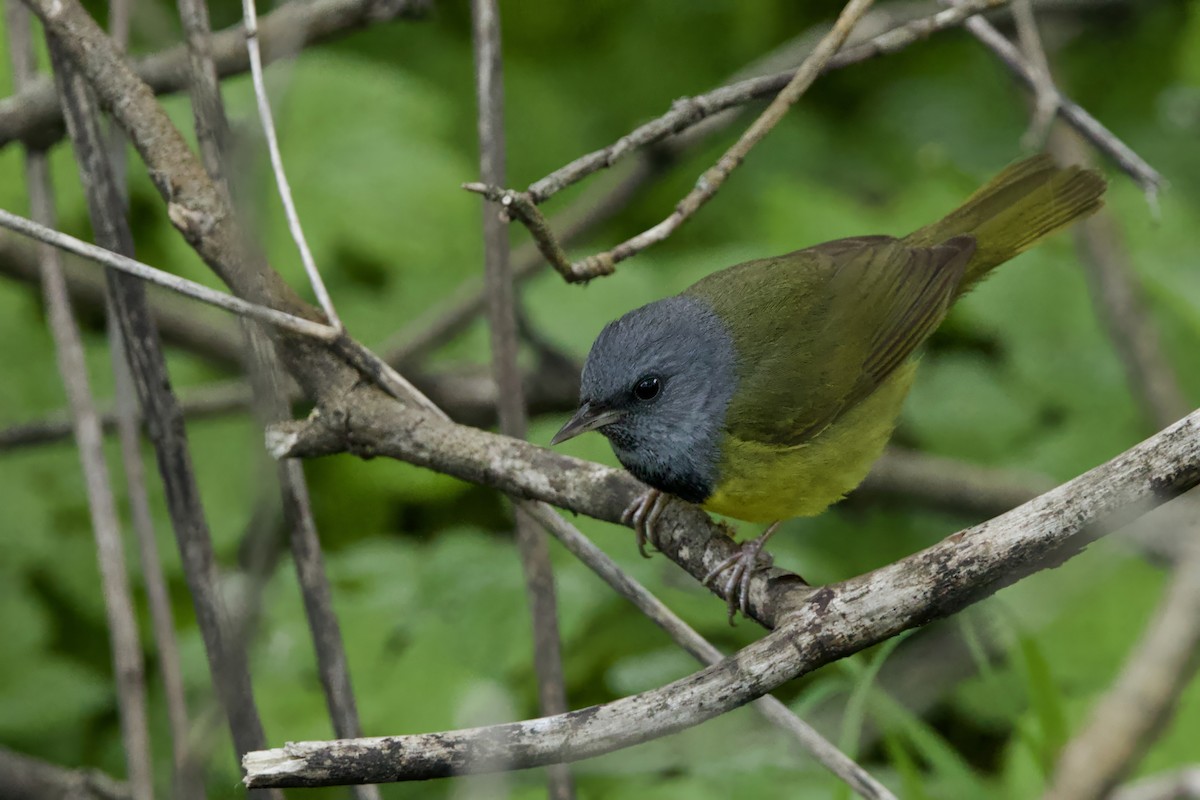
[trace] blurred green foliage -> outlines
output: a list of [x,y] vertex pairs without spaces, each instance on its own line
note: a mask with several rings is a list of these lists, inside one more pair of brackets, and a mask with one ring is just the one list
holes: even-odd
[[[905,232],[942,214],[1020,151],[1027,100],[993,59],[962,32],[949,32],[908,51],[822,78],[705,210],[671,239],[584,288],[543,274],[523,291],[530,318],[545,335],[581,356],[604,321],[731,263],[845,235]],[[785,685],[779,695],[813,717],[906,798],[1025,798],[1037,795],[1057,751],[1109,683],[1158,600],[1165,574],[1107,541],[1057,570],[1037,574],[962,617]],[[377,343],[480,271],[479,200],[458,188],[477,174],[468,4],[444,2],[426,22],[385,25],[318,48],[270,71],[286,162],[308,235],[342,315],[360,340]],[[365,728],[369,735],[427,731],[536,714],[525,600],[504,506],[491,493],[397,463],[336,458],[306,465]],[[1069,237],[1061,236],[1012,263],[961,303],[927,355],[900,427],[904,442],[934,453],[1068,478],[1114,455],[1148,432],[1095,312]],[[837,12],[837,3],[595,2],[504,4],[510,184],[522,186],[666,109],[673,98],[712,88],[747,63]],[[53,761],[123,772],[104,620],[81,476],[72,446],[65,444],[0,457],[0,622],[0,743]],[[1172,184],[1157,222],[1131,182],[1114,172],[1110,197],[1169,354],[1192,401],[1200,397],[1200,281],[1195,232],[1200,206],[1200,4],[1193,1],[1102,5],[1053,22],[1054,62],[1064,88],[1165,174]],[[582,798],[846,797],[847,793],[747,708],[692,730],[577,766]],[[695,666],[656,629],[555,546],[568,691],[575,707],[661,685]],[[897,503],[833,510],[774,539],[777,559],[815,581],[835,581],[909,554],[973,520]],[[257,696],[271,743],[331,736],[294,575],[285,558],[267,583],[253,654]],[[189,431],[219,558],[233,572],[267,473],[252,423],[238,418],[192,423]],[[32,419],[64,403],[38,296],[26,287],[0,283],[0,422]],[[237,769],[214,708],[204,659],[160,495],[154,508],[181,633],[190,708],[211,753],[210,797],[236,796]],[[579,518],[581,528],[711,639],[732,650],[759,634],[750,623],[728,628],[721,604],[662,558],[638,559],[627,532]],[[246,207],[274,263],[297,287],[305,284],[263,166],[246,78],[226,83],[252,201]],[[708,142],[590,239],[586,248],[599,249],[659,220],[736,133],[736,128]],[[216,285],[170,226],[137,161],[130,171],[141,258]],[[892,661],[938,666],[937,632],[967,642],[975,656],[920,714],[881,688]],[[1148,773],[1193,761],[1200,736],[1200,691],[1191,687],[1173,725],[1138,769]],[[66,147],[51,154],[63,229],[86,235],[86,214]],[[171,3],[140,5],[135,48],[146,52],[176,41]],[[167,786],[169,750],[152,646],[146,645],[159,782]],[[0,151],[0,205],[18,212],[26,208],[18,149]],[[437,356],[444,363],[487,360],[486,334],[479,324]],[[442,782],[384,789],[389,797],[469,797],[475,784]],[[170,355],[177,386],[199,386],[221,375],[195,356]],[[98,395],[112,394],[102,334],[88,332],[89,364]],[[615,464],[601,437],[584,437],[564,449]],[[506,778],[514,798],[542,796],[537,774]],[[223,0],[212,8],[216,25],[234,22],[238,4]],[[561,418],[534,420],[530,438],[545,443]],[[183,98],[166,103],[184,128],[191,120]],[[574,189],[547,206],[553,212],[580,194]]]

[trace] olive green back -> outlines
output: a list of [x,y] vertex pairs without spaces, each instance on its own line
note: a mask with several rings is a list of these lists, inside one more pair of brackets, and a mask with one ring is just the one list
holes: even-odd
[[876,389],[900,365],[906,362],[941,322],[953,301],[994,267],[1034,244],[1042,237],[1097,209],[1106,184],[1096,173],[1076,168],[1060,169],[1042,155],[1009,167],[944,219],[901,240],[885,236],[860,237],[829,242],[781,256],[742,263],[704,278],[684,293],[706,299],[729,327],[738,355],[738,385],[726,416],[726,429],[739,439],[788,446],[808,442]]

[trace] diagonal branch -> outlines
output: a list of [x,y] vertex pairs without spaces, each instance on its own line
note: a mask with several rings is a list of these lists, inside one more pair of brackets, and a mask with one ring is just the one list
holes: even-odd
[[[862,576],[817,589],[782,581],[765,591],[769,576],[757,577],[759,595],[771,594],[777,626],[769,635],[711,667],[661,688],[555,717],[459,731],[332,742],[302,742],[250,755],[243,761],[248,786],[315,786],[432,778],[496,767],[523,768],[588,758],[691,727],[762,695],[781,683],[909,629],[956,612],[1035,571],[1063,563],[1091,541],[1148,510],[1200,484],[1200,411],[1075,479],[1000,517],[957,533],[923,551]],[[526,482],[525,489],[556,496],[563,476],[557,475],[552,486],[543,478]],[[683,515],[667,512],[658,523],[673,540]],[[509,451],[509,471],[517,473],[516,454]],[[672,557],[693,561],[668,544]]]
[[[724,658],[724,654],[704,638],[644,587],[624,571],[598,547],[549,506],[543,503],[525,502],[520,505],[574,555],[607,583],[614,591],[630,600],[643,614],[667,633],[672,640],[704,665],[715,665]],[[790,735],[816,760],[867,800],[896,800],[890,791],[776,698],[765,695],[754,701],[754,707],[768,720]]]
[[[261,19],[260,35],[266,63],[288,57],[309,46],[336,38],[366,27],[398,18],[413,19],[424,18],[431,0],[292,0]],[[40,79],[10,98],[0,99],[0,147],[19,139],[33,146],[48,147],[63,136],[63,120],[52,83]],[[168,94],[187,90],[190,82],[189,55],[186,45],[179,45],[139,59],[133,65],[139,77],[157,94]],[[244,28],[239,24],[212,35],[209,45],[218,76],[224,79],[250,70]]]
[[[281,502],[267,504],[281,509],[316,656],[318,670],[335,736],[345,737],[361,736],[362,730],[351,683],[347,657],[336,614],[303,468],[299,463],[276,462],[274,485],[268,487],[268,495],[278,494]],[[211,41],[207,9],[203,0],[179,0],[180,14],[187,31],[193,83],[191,91],[194,121],[204,163],[215,187],[229,203],[232,195],[225,167],[229,126],[212,57],[206,45]],[[262,76],[262,60],[257,37],[257,16],[252,0],[245,5],[247,40],[258,106],[280,192],[303,261],[328,318],[340,332],[341,326],[306,244],[284,174]],[[291,387],[279,365],[278,358],[267,332],[252,320],[242,320],[247,349],[251,352],[250,369],[254,409],[261,425],[270,424],[291,416]],[[379,800],[376,787],[356,787],[352,794],[358,800]],[[256,599],[240,634],[247,638],[259,603]],[[265,570],[251,570],[257,593],[266,577]]]
[[[1041,102],[1048,102],[1052,92],[1058,115],[1096,148],[1111,159],[1138,184],[1153,208],[1159,191],[1165,184],[1164,178],[1132,149],[1085,110],[1064,95],[1051,83],[1041,80],[1036,70],[1028,65],[1018,49],[987,20],[976,16],[964,21],[964,27],[999,58],[1015,77],[1036,93],[1040,90],[1047,98]],[[962,6],[965,0],[946,0],[952,6]]]
[[[609,168],[625,157],[644,147],[681,132],[718,113],[782,91],[807,67],[802,64],[799,68],[739,81],[704,94],[675,101],[667,113],[633,130],[611,145],[580,157],[530,185],[525,192],[532,204],[541,204],[559,192],[601,169]],[[1006,4],[1009,0],[966,0],[952,8],[899,25],[863,43],[829,56],[816,65],[811,78],[898,51],[939,31],[960,25],[968,17]],[[815,47],[805,61],[809,61],[818,54]]]
[[[821,49],[839,32],[837,23],[797,69],[745,80],[696,97],[678,99],[668,113],[643,125],[610,146],[583,156],[530,186],[524,193],[485,183],[466,183],[462,187],[501,204],[510,217],[516,217],[528,228],[539,251],[568,281],[586,280],[611,271],[615,263],[666,237],[714,193],[722,180],[715,176],[727,174],[720,165],[732,163],[731,169],[741,161],[728,162],[724,159],[744,144],[740,140],[702,179],[666,221],[616,248],[572,264],[537,205],[568,186],[601,169],[608,168],[628,154],[682,132],[710,118],[758,98],[777,93],[776,99],[783,98],[787,87],[801,79],[810,83],[817,75],[902,49],[936,31],[959,24],[970,15],[1004,4],[1008,0],[966,0],[962,5],[901,25],[866,42],[834,55]],[[759,121],[772,112],[770,106]],[[743,136],[744,140],[754,129],[754,125]]]
[[344,329],[315,262],[303,231],[280,153],[273,116],[268,99],[263,70],[263,62],[260,48],[257,10],[254,0],[243,0],[243,22],[257,108],[280,198],[283,205],[289,229],[314,292],[330,326],[339,331]]
[[198,283],[146,265],[122,254],[86,242],[0,209],[0,226],[82,257],[88,260],[125,273],[208,304],[307,336],[327,341],[337,337],[337,331],[324,324],[251,302],[210,288]]
[[[152,314],[164,341],[193,353],[229,371],[241,372],[243,366],[243,347],[235,327],[205,308],[198,307],[184,298],[152,284],[147,292]],[[64,260],[64,275],[73,307],[90,321],[93,316],[97,319],[104,313],[106,298],[103,272],[78,263],[74,257]],[[3,230],[0,234],[0,274],[37,287],[40,281],[36,256],[36,248],[23,237]]]
[[509,192],[492,193],[487,186],[467,185],[471,190],[483,192],[520,218],[530,229],[543,253],[569,282],[580,282],[612,273],[616,264],[665,239],[713,197],[729,176],[744,160],[751,150],[772,130],[815,80],[848,37],[856,24],[869,9],[874,0],[849,0],[830,31],[820,42],[768,107],[729,149],[697,181],[695,188],[684,197],[666,219],[644,232],[609,250],[573,264],[567,263],[565,253],[556,244],[531,197]]

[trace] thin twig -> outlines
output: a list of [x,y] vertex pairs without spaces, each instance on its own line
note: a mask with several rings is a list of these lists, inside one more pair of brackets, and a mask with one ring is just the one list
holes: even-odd
[[[673,641],[704,665],[718,664],[726,655],[706,640],[648,590],[623,570],[598,547],[548,505],[535,502],[525,502],[520,505],[574,555],[607,583],[613,590],[633,603],[643,614],[667,633]],[[807,753],[846,783],[862,797],[880,800],[895,797],[883,785],[796,715],[784,704],[770,695],[765,695],[754,701],[754,707],[770,721],[792,735]]]
[[324,341],[332,341],[339,333],[324,324],[250,302],[229,294],[215,290],[193,281],[154,268],[123,255],[94,245],[0,209],[0,226],[99,264],[134,276],[219,308],[265,322],[280,328]]
[[[473,366],[434,373],[415,373],[412,378],[413,385],[459,423],[484,428],[496,424],[497,389],[491,374]],[[548,365],[527,371],[523,377],[524,390],[531,413],[560,413],[573,409],[578,401],[579,365],[567,366]],[[180,405],[187,420],[200,420],[248,411],[252,404],[252,389],[244,380],[229,380],[189,390],[181,396]],[[69,411],[58,410],[39,420],[15,424],[0,431],[0,452],[64,441],[72,436]],[[116,430],[116,409],[109,405],[101,410],[101,423],[106,433]],[[293,404],[303,398],[298,387],[289,384],[288,401]]]
[[[112,416],[116,425],[130,511],[130,518],[137,542],[167,715],[172,757],[172,796],[178,800],[198,800],[203,797],[201,773],[193,758],[189,737],[190,728],[178,645],[169,591],[158,546],[142,454],[141,423],[136,391],[125,349],[119,321],[109,302],[108,281],[100,286],[101,302],[106,311],[106,326],[115,397]],[[109,21],[110,35],[121,50],[127,50],[134,2],[130,0],[114,0],[110,5]],[[109,133],[108,159],[114,176],[125,176],[127,153],[123,134],[114,127]],[[124,213],[128,214],[128,192],[123,184],[117,187],[122,197]],[[163,317],[160,303],[149,303],[156,321]],[[203,341],[212,341],[214,331],[206,331]],[[109,421],[102,415],[102,425]],[[234,363],[240,363],[240,353]]]
[[572,265],[564,277],[571,281],[583,281],[612,272],[616,264],[665,239],[713,197],[731,173],[744,161],[750,150],[772,130],[815,80],[849,35],[857,21],[867,12],[874,0],[849,0],[831,30],[814,49],[790,81],[767,108],[730,148],[697,181],[695,188],[678,203],[672,214],[655,226],[609,250],[589,257]]
[[[713,115],[783,90],[806,68],[803,64],[798,68],[739,81],[698,96],[676,100],[666,114],[640,126],[609,146],[582,156],[530,185],[526,191],[531,202],[539,204],[598,170],[610,167],[626,156],[645,146],[680,133]],[[939,31],[960,25],[967,17],[1006,4],[1009,0],[965,0],[953,8],[902,24],[865,42],[823,59],[812,77],[898,51]],[[805,62],[819,54],[815,46]],[[839,30],[836,23],[830,34]]]
[[258,37],[258,24],[255,0],[243,0],[243,22],[257,107],[277,186],[279,197],[283,205],[290,232],[313,290],[330,326],[341,332],[343,327],[316,265],[302,228],[284,168],[264,79],[262,59]]
[[[147,298],[155,321],[165,342],[191,352],[223,369],[242,372],[244,368],[243,344],[236,328],[224,317],[154,284],[148,287]],[[64,259],[64,273],[72,305],[78,313],[98,319],[104,314],[106,299],[106,283],[102,271],[80,264],[74,256]],[[0,230],[0,274],[29,284],[36,289],[40,282],[36,254],[37,246],[22,236]]]
[[[350,680],[348,663],[327,575],[303,469],[299,463],[275,463],[275,482],[267,491],[280,497],[281,509],[314,646],[319,674],[336,737],[362,736],[362,730]],[[180,13],[187,33],[193,82],[191,93],[195,126],[204,164],[217,190],[232,204],[232,193],[224,166],[230,132],[211,52],[206,48],[212,37],[204,0],[179,0]],[[248,350],[253,354],[249,365],[256,414],[262,426],[290,417],[290,384],[285,380],[269,336],[257,322],[245,319],[242,326]],[[262,59],[258,49],[256,13],[250,2],[245,19],[255,91],[281,194],[306,267],[315,270],[291,201],[262,80]],[[269,574],[265,563],[247,571],[251,582],[240,638],[248,642],[261,602],[261,589]],[[334,327],[341,328],[318,274],[313,282]],[[351,789],[356,800],[380,800],[377,787],[361,786]]]
[[1043,47],[1033,8],[1032,0],[1014,0],[1012,10],[1019,42],[1026,58],[1034,81],[1034,111],[1028,128],[1022,139],[1023,146],[1028,150],[1040,149],[1048,136],[1057,111],[1059,93],[1052,80],[1049,62]]
[[[770,634],[717,664],[661,688],[560,716],[461,731],[333,742],[301,742],[246,757],[247,786],[312,786],[432,778],[502,764],[510,770],[591,757],[688,728],[763,695],[783,682],[912,628],[951,614],[1036,571],[1063,563],[1094,539],[1150,509],[1200,484],[1200,411],[1124,453],[1001,517],[959,532],[925,550],[860,577],[814,589],[769,570],[756,573],[750,602],[776,626]],[[477,431],[450,430],[440,424],[411,425],[398,437],[341,428],[336,437],[362,437],[376,454],[400,455],[413,463],[426,462],[431,453],[416,442],[429,427],[440,444],[433,455],[441,468],[463,477],[486,480],[499,488],[613,519],[622,513],[636,482],[618,473],[603,476],[590,466],[586,477],[561,468],[549,479],[549,468],[567,463],[517,441]],[[682,534],[694,525],[704,528],[703,517],[674,504],[658,518],[657,539],[664,552],[691,570],[726,549],[695,541],[697,553],[680,549]],[[582,496],[564,496],[578,477]],[[484,465],[495,458],[503,459],[503,470]],[[490,449],[482,454],[472,443],[486,443]],[[533,469],[521,471],[522,453]]]
[[[508,233],[495,208],[484,205],[482,213],[486,289],[493,376],[498,389],[497,404],[500,429],[505,435],[524,439],[527,429],[526,411],[517,359],[518,339]],[[533,660],[538,686],[539,710],[546,716],[564,713],[568,709],[563,671],[554,578],[546,536],[519,507],[514,507],[515,535],[530,611],[534,648]],[[496,0],[471,0],[480,166],[480,176],[486,183],[505,183],[506,159],[503,72],[499,9]],[[572,800],[575,796],[574,782],[568,766],[555,764],[547,769],[547,792],[551,800]]]
[[[236,754],[255,749],[265,736],[253,697],[246,651],[229,633],[228,619],[216,586],[216,570],[210,535],[201,502],[178,401],[173,392],[162,351],[145,303],[143,283],[121,272],[109,270],[110,302],[121,329],[141,408],[146,419],[166,493],[167,504],[215,686],[230,726]],[[72,139],[75,145],[96,238],[115,253],[133,253],[132,234],[121,210],[123,206],[109,170],[104,143],[98,128],[95,103],[63,52],[62,41],[50,33],[49,38],[57,72],[70,73],[64,106]]]
[[[428,312],[418,317],[389,338],[380,348],[389,364],[400,366],[411,365],[464,331],[487,304],[483,279],[472,278],[466,281],[449,297]],[[553,227],[563,230],[560,237],[563,246],[568,245],[612,219],[654,179],[666,173],[666,166],[676,161],[670,154],[645,156],[635,164],[631,171],[613,186],[585,193],[566,211],[554,219]],[[526,242],[512,254],[514,283],[520,284],[539,273],[549,264],[535,245]]]
[[170,595],[157,542],[142,454],[142,427],[135,388],[117,321],[114,314],[110,319],[110,358],[114,374],[115,400],[113,411],[100,417],[102,424],[113,423],[117,429],[130,510],[130,519],[138,544],[141,564],[171,738],[173,781],[173,796],[179,800],[191,800],[204,796],[189,745],[190,726]]
[[[42,281],[48,318],[54,340],[57,365],[71,411],[74,433],[85,481],[85,488],[96,548],[114,672],[122,740],[131,793],[137,800],[152,800],[153,778],[142,648],[124,556],[120,522],[103,449],[103,436],[89,381],[82,340],[71,309],[58,252],[48,246],[40,248]],[[26,85],[37,73],[29,15],[25,8],[14,3],[7,6],[7,26],[15,80],[18,87]],[[44,152],[30,151],[26,153],[26,175],[32,215],[50,225],[55,223],[55,210],[47,158]]]
[[[266,62],[289,57],[310,46],[339,37],[369,26],[399,18],[416,19],[424,17],[430,5],[429,0],[304,0],[285,3],[261,19],[260,36]],[[52,84],[47,80],[40,80],[12,96],[0,100],[0,147],[17,139],[34,146],[47,147],[63,137],[62,118]],[[138,75],[156,94],[167,94],[187,90],[190,84],[189,53],[184,44],[136,60],[134,66]],[[219,78],[242,74],[250,69],[243,26],[238,24],[214,34],[209,45]]]
[[[1053,91],[1058,114],[1081,135],[1112,160],[1140,186],[1152,208],[1157,208],[1157,194],[1165,184],[1163,177],[1128,146],[1085,110],[1064,95],[1051,85],[1048,89],[1043,85],[1043,91]],[[1035,93],[1039,85],[1034,69],[1029,66],[1018,49],[1010,42],[986,19],[974,15],[964,22],[964,27],[997,56],[1014,75]],[[963,0],[945,0],[951,6],[963,6]]]
[[[1200,544],[1194,544],[1188,557],[1176,564],[1169,584],[1151,622],[1131,653],[1111,689],[1096,704],[1087,722],[1063,750],[1044,800],[1103,800],[1134,767],[1166,727],[1183,693],[1200,664]],[[1192,534],[1199,532],[1192,511]],[[1176,502],[1187,503],[1194,498],[1183,498]]]

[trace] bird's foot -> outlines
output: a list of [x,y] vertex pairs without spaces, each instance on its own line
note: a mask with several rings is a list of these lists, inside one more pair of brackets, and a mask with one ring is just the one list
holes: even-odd
[[777,521],[769,526],[761,535],[742,544],[738,553],[722,561],[705,575],[702,584],[707,586],[723,573],[729,573],[719,592],[727,599],[729,624],[733,626],[736,613],[739,609],[744,615],[749,616],[749,592],[752,575],[756,572],[770,567],[774,561],[771,555],[763,550],[766,543],[776,531],[781,523]]
[[636,533],[636,540],[639,553],[646,558],[650,557],[645,548],[648,542],[658,550],[657,543],[653,541],[653,529],[661,513],[671,498],[658,489],[650,489],[636,498],[624,512],[621,518],[622,524],[631,525]]

